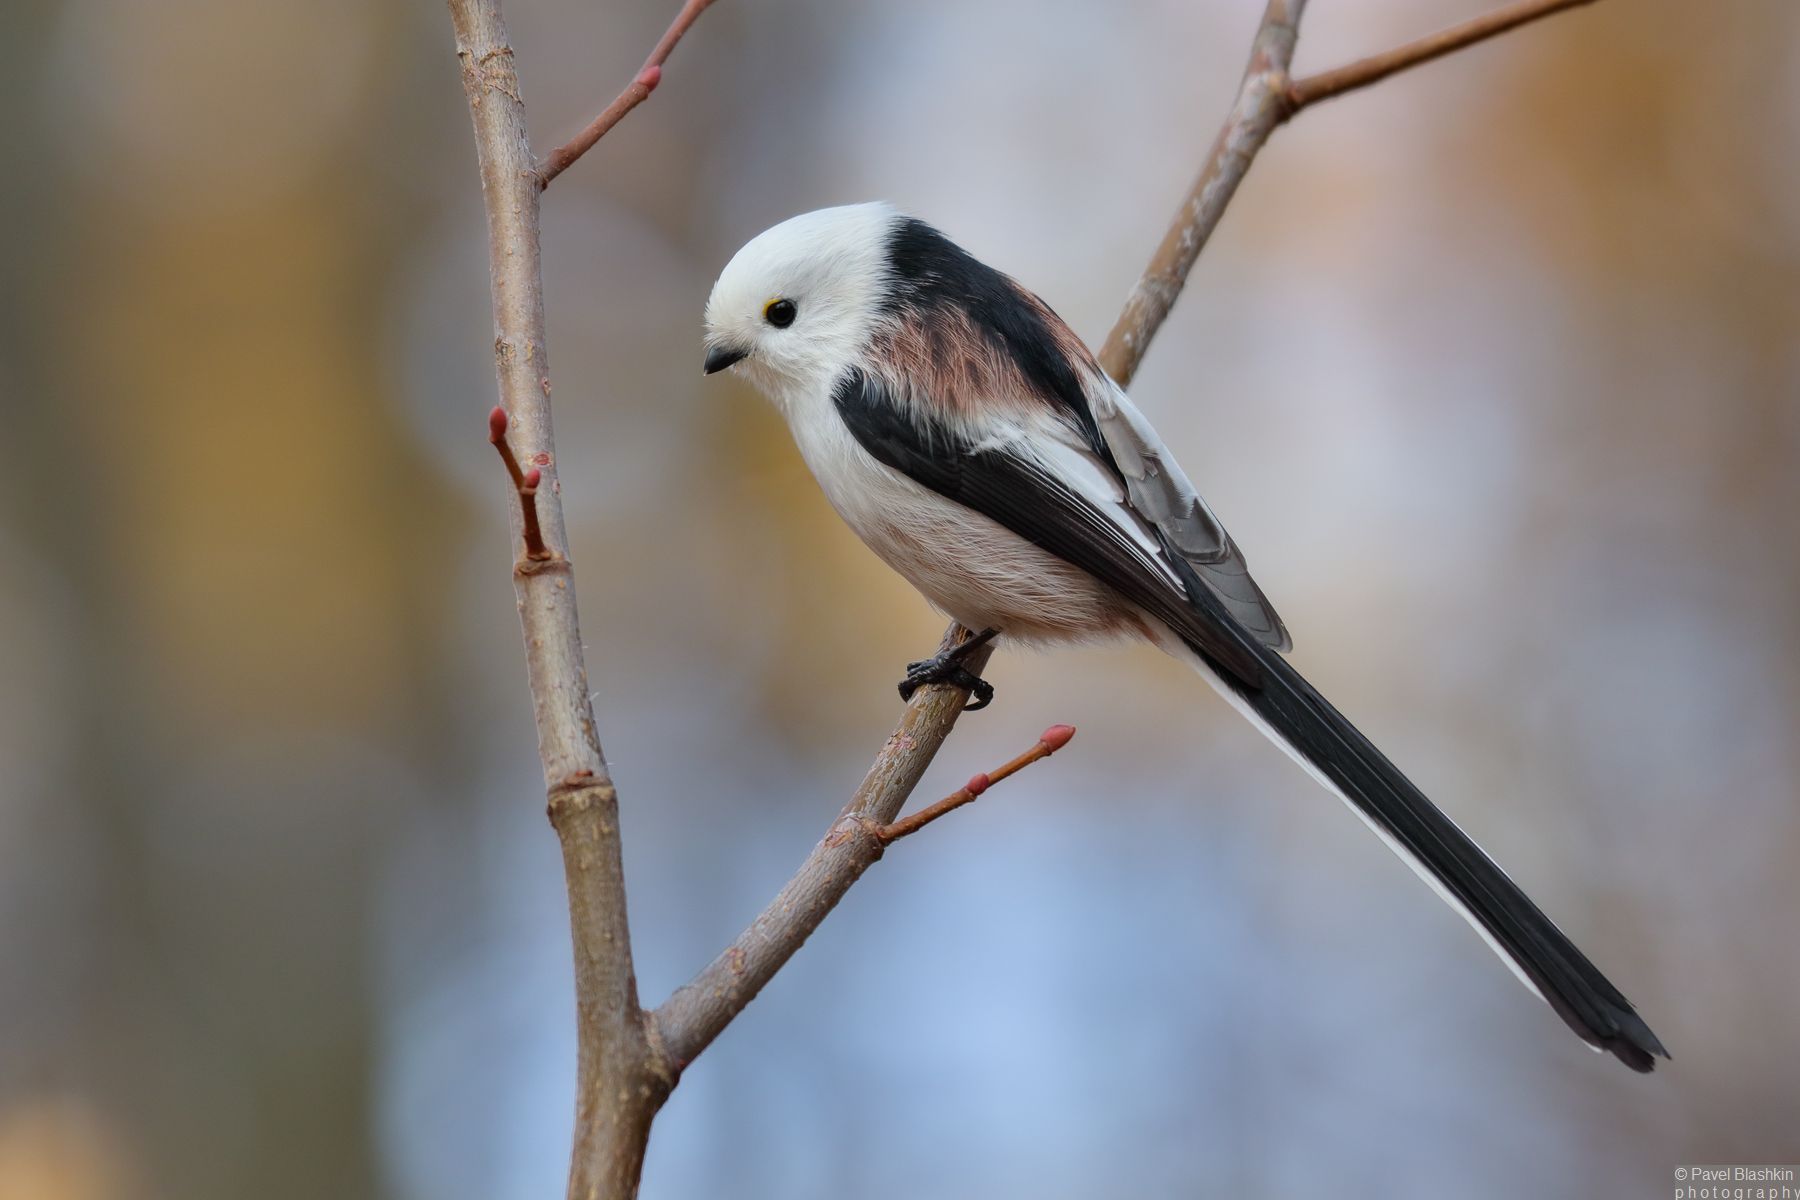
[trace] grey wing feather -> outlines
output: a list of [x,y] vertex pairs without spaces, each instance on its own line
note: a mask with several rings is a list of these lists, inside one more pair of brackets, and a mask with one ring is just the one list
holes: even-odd
[[1181,469],[1150,423],[1115,384],[1103,377],[1087,390],[1094,419],[1125,480],[1131,505],[1158,530],[1169,549],[1190,563],[1199,579],[1221,599],[1242,626],[1264,644],[1278,651],[1290,650],[1292,642],[1278,614],[1249,573],[1245,558]]

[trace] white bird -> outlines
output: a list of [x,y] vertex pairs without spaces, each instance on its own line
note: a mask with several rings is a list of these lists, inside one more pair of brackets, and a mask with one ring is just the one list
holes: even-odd
[[[1665,1049],[1624,997],[1495,864],[1282,657],[1289,636],[1234,543],[1146,420],[1073,332],[1037,296],[965,252],[932,227],[883,204],[862,204],[799,215],[755,237],[725,266],[706,305],[707,374],[734,367],[776,403],[829,502],[866,544],[942,612],[985,638],[1051,643],[1119,637],[1143,639],[1195,667],[1231,704],[1346,803],[1478,931],[1516,975],[1589,1044],[1646,1073]],[[912,666],[900,690],[946,681],[969,688],[984,705],[993,689],[962,668],[964,648]]]

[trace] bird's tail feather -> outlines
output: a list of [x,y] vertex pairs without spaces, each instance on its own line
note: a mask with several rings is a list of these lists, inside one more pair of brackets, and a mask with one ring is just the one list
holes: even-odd
[[1260,687],[1247,687],[1213,669],[1199,649],[1189,646],[1193,662],[1223,696],[1338,796],[1477,930],[1521,980],[1548,1003],[1576,1033],[1597,1050],[1609,1051],[1637,1072],[1650,1072],[1656,1055],[1668,1058],[1667,1051],[1626,999],[1469,837],[1427,799],[1387,758],[1272,648],[1256,647],[1264,678]]

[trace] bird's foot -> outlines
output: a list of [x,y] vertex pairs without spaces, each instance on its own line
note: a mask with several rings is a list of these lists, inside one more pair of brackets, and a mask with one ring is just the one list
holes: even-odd
[[947,663],[934,659],[909,664],[907,675],[897,687],[903,701],[909,701],[919,688],[929,684],[944,683],[963,688],[971,693],[973,701],[965,706],[964,711],[975,711],[990,705],[995,693],[994,687],[959,664]]
[[909,701],[919,688],[930,684],[945,683],[970,691],[973,699],[963,711],[975,711],[990,705],[995,693],[993,686],[966,669],[963,664],[972,652],[998,635],[998,630],[989,628],[960,644],[929,659],[908,663],[906,677],[897,685],[902,701]]

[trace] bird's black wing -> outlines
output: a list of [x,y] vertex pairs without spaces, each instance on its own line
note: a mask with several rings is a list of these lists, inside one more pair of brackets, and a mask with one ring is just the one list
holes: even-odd
[[1029,455],[1014,447],[974,442],[947,424],[901,406],[878,378],[853,368],[840,379],[833,396],[838,412],[859,444],[874,458],[925,487],[986,516],[1057,557],[1079,567],[1176,631],[1223,673],[1248,686],[1260,683],[1264,671],[1253,648],[1255,640],[1235,622],[1206,610],[1219,608],[1217,599],[1198,607],[1190,592],[1206,590],[1193,577],[1178,553],[1151,554],[1118,520]]
[[1094,364],[1088,364],[1082,390],[1087,412],[1106,449],[1108,464],[1125,488],[1131,507],[1138,517],[1155,528],[1169,557],[1182,559],[1195,577],[1222,600],[1233,621],[1264,645],[1285,652],[1293,644],[1280,617],[1251,574],[1244,556],[1153,428],[1119,387]]

